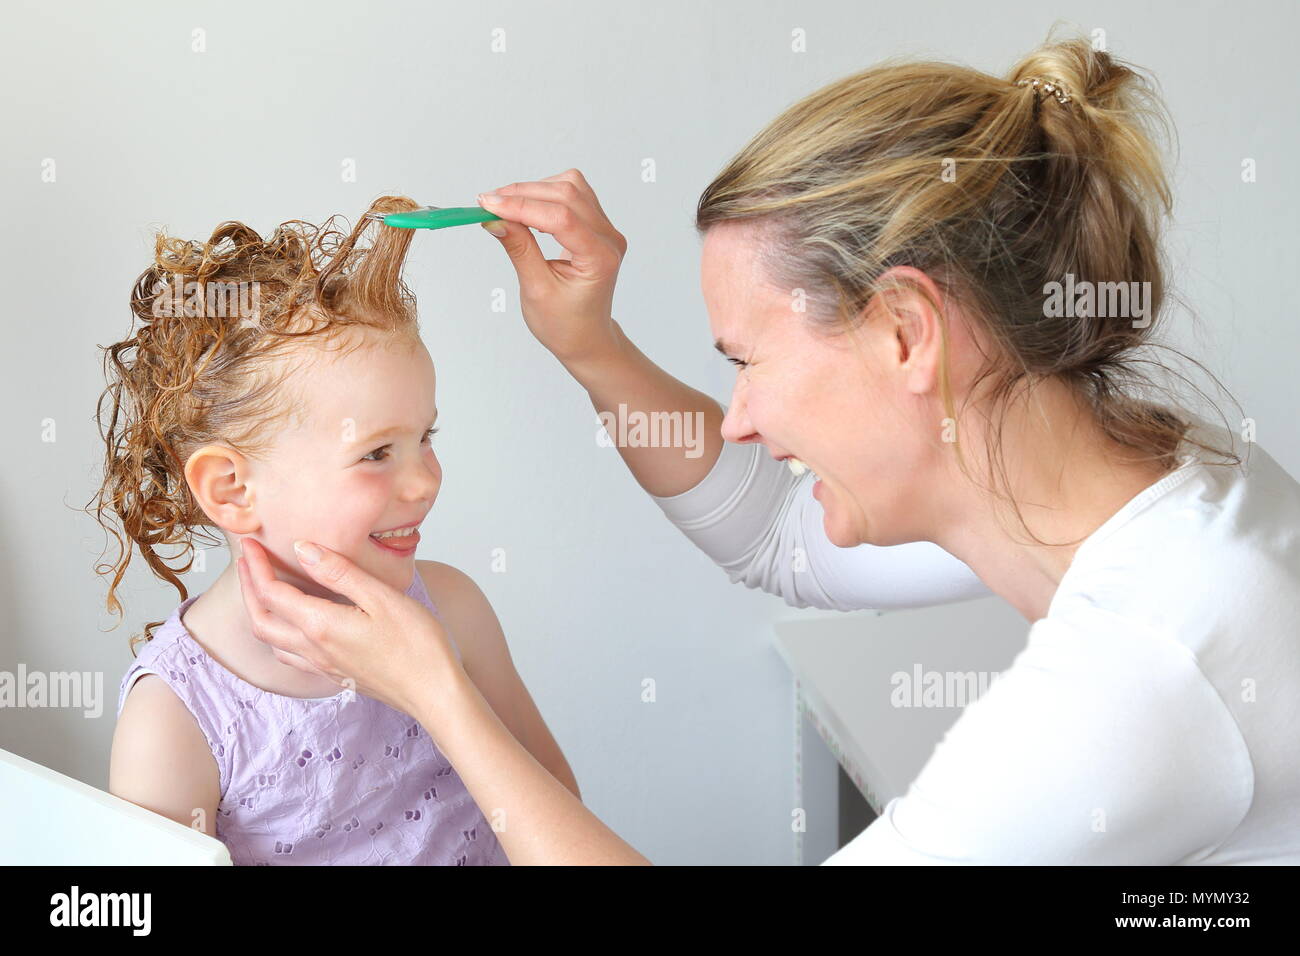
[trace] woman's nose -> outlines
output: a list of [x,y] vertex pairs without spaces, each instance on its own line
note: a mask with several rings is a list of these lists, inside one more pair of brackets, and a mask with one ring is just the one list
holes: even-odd
[[733,443],[742,443],[753,439],[754,431],[748,416],[747,407],[738,384],[733,390],[732,400],[724,417],[721,428],[721,434],[724,440]]

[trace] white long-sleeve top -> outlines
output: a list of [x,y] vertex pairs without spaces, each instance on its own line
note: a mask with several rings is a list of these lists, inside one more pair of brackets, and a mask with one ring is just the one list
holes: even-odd
[[[1030,627],[1027,646],[953,725],[904,795],[891,800],[866,830],[824,862],[831,864],[1300,864],[1300,485],[1253,442],[1242,449],[1245,471],[1206,463],[1196,447],[1185,445],[1181,466],[1135,496],[1081,544],[1044,617]],[[910,607],[956,601],[991,593],[966,565],[931,543],[839,548],[824,536],[821,504],[811,497],[812,475],[797,478],[760,445],[726,444],[713,469],[699,484],[678,496],[654,499],[673,522],[736,581],[779,595],[793,606],[844,610]],[[1197,430],[1230,446],[1229,433],[1198,420]]]

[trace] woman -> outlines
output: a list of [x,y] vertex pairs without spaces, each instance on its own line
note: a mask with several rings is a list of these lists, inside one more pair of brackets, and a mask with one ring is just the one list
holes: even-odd
[[[640,353],[611,317],[614,282],[626,244],[577,170],[481,196],[520,278],[522,311],[531,330],[589,393],[596,409],[703,413],[708,441],[697,458],[670,447],[619,447],[633,475],[678,526],[733,577],[799,605],[846,609],[922,605],[996,592],[1033,622],[1026,650],[959,719],[907,792],[829,863],[1300,863],[1300,761],[1295,760],[1300,689],[1300,486],[1256,446],[1242,462],[1227,430],[1142,396],[1144,353],[1166,297],[1157,238],[1171,199],[1158,153],[1142,120],[1156,103],[1136,72],[1078,39],[1032,52],[1004,79],[941,63],[890,63],[835,82],[793,106],[755,137],[702,194],[696,219],[703,237],[702,286],[717,347],[739,370],[729,409],[675,380]],[[515,742],[466,678],[433,619],[335,554],[306,545],[302,559],[315,580],[353,601],[354,608],[308,598],[274,578],[256,544],[245,547],[240,576],[258,634],[290,659],[416,716],[440,744],[485,813],[504,812],[501,839],[513,864],[644,862]],[[553,234],[573,258],[545,261],[529,228]]]

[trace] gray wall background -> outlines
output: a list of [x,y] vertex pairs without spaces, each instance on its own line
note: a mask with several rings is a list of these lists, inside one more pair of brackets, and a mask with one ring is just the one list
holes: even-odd
[[[1182,138],[1175,178],[1178,206],[1169,246],[1177,285],[1198,316],[1176,318],[1177,343],[1217,373],[1256,422],[1259,444],[1294,474],[1300,473],[1292,279],[1297,261],[1293,44],[1299,18],[1293,3],[999,3],[992,5],[820,3],[320,3],[9,3],[0,40],[5,142],[0,152],[0,261],[7,295],[0,394],[3,449],[0,670],[87,671],[103,674],[104,714],[28,709],[0,711],[0,747],[105,787],[118,684],[129,661],[127,635],[175,608],[176,592],[134,569],[124,594],[128,620],[114,631],[93,566],[105,542],[96,524],[76,510],[95,490],[102,452],[92,413],[103,383],[98,349],[127,333],[129,287],[149,260],[153,227],[196,239],[230,218],[267,232],[284,219],[359,215],[375,195],[396,191],[436,205],[469,205],[478,191],[580,167],[629,243],[614,314],[643,350],[682,379],[728,401],[733,370],[713,352],[698,284],[698,243],[690,224],[695,198],[722,164],[785,105],[827,82],[897,52],[945,58],[1002,74],[1059,19],[1106,32],[1108,49],[1156,73]],[[583,392],[529,334],[519,316],[514,273],[496,241],[476,227],[417,235],[408,269],[438,373],[445,483],[418,556],[447,561],[473,575],[496,606],[520,671],[575,769],[589,807],[656,863],[782,864],[792,860],[792,687],[769,639],[772,621],[805,613],[733,584],[670,525],[609,449],[596,447],[594,414]],[[225,566],[224,549],[189,581],[197,593]],[[508,573],[491,573],[491,549],[506,548]],[[659,702],[641,703],[640,681],[655,678]],[[1255,159],[1259,181],[1242,183],[1241,161]],[[508,312],[490,311],[496,288],[507,289]],[[794,29],[806,30],[807,53],[790,51]],[[644,159],[655,159],[657,181],[641,181]],[[356,160],[357,182],[340,179],[346,158]],[[206,30],[206,52],[192,51],[194,29]],[[493,30],[504,30],[506,52],[492,53]],[[56,182],[42,182],[42,163],[56,161]],[[56,441],[41,438],[52,418]]]

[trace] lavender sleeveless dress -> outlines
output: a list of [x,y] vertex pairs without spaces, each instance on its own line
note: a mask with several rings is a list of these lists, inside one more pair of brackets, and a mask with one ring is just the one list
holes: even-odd
[[[147,672],[160,676],[188,708],[206,737],[219,769],[221,798],[217,808],[216,836],[228,847],[234,865],[510,865],[498,839],[451,764],[416,720],[371,698],[347,690],[329,698],[301,699],[269,693],[242,680],[212,659],[188,633],[180,619],[198,594],[180,604],[127,670],[120,687],[118,714],[134,681]],[[437,614],[418,570],[406,593]]]

